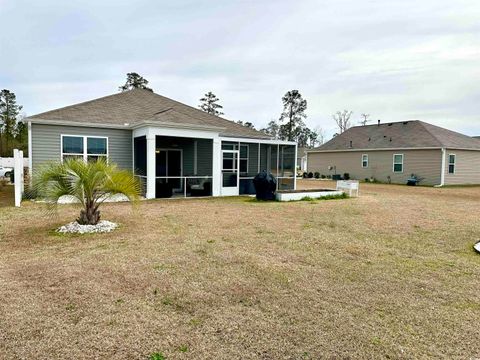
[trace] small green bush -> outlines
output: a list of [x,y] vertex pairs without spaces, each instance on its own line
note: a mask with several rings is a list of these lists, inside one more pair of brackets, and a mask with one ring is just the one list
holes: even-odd
[[321,179],[325,179],[326,177],[323,173],[321,176]]
[[319,172],[315,172],[314,175],[315,179],[319,179],[320,177],[320,173]]
[[157,352],[153,353],[152,353],[149,358],[151,360],[166,360],[165,356],[161,353]]
[[313,178],[314,174],[311,172],[308,173],[308,178]]
[[344,173],[343,177],[345,181],[346,180],[349,180],[350,178],[350,174],[348,173]]

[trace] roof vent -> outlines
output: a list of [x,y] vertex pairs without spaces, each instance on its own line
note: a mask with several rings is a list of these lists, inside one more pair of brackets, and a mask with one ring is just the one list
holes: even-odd
[[351,140],[350,141],[349,147],[352,148],[353,146],[353,144]]
[[391,136],[389,141],[392,142],[392,138]]
[[394,123],[389,123],[388,126],[392,126],[393,124]]
[[403,124],[403,125],[407,125],[408,123],[408,121],[404,121]]
[[368,141],[371,141],[371,138],[369,136]]
[[377,123],[379,127],[381,121],[382,120],[378,119],[378,123]]

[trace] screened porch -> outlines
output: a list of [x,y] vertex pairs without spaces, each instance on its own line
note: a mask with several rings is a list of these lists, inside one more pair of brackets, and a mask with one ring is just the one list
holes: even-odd
[[[134,163],[135,175],[140,178],[144,187],[144,195],[148,198],[161,198],[199,196],[231,196],[249,194],[255,194],[253,180],[256,175],[263,171],[271,172],[277,179],[277,186],[278,190],[294,189],[295,185],[296,148],[295,144],[276,143],[270,140],[260,140],[256,142],[252,139],[241,141],[234,141],[224,138],[197,138],[166,136],[157,135],[149,138],[142,136],[134,137]],[[148,169],[154,170],[149,173]]]

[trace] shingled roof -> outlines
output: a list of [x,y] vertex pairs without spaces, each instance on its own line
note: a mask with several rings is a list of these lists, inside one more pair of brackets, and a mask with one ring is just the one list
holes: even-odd
[[343,133],[338,135],[320,147],[310,150],[313,151],[365,150],[384,149],[427,148],[438,148],[467,149],[480,150],[480,140],[418,120],[411,120],[409,121],[386,123],[372,125],[352,127]]
[[237,124],[232,121],[216,116],[211,115],[201,110],[143,89],[134,89],[65,107],[45,112],[28,117],[27,120],[41,120],[45,122],[52,121],[52,123],[59,122],[72,123],[72,125],[79,125],[87,123],[91,125],[98,124],[98,127],[115,125],[122,126],[133,126],[145,123],[151,123],[161,125],[188,125],[204,127],[219,128],[220,135],[229,136],[270,139],[269,136],[259,131]]

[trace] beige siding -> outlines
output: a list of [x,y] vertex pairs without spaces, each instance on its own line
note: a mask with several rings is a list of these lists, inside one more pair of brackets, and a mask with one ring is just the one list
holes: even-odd
[[[372,177],[383,182],[388,182],[389,175],[392,183],[405,183],[412,173],[423,179],[421,184],[428,185],[436,185],[440,184],[442,155],[441,150],[403,150],[393,151],[337,152],[309,153],[307,164],[309,172],[318,172],[325,175],[331,175],[335,172],[327,170],[329,166],[336,166],[336,173],[339,174],[349,173],[351,178],[361,180]],[[393,154],[404,154],[404,165],[402,173],[393,173]],[[367,154],[369,163],[367,168],[362,168],[362,154]]]
[[[455,150],[447,149],[445,159],[445,185],[475,184],[480,184],[480,151]],[[456,159],[455,172],[453,175],[448,173],[449,154],[456,154]]]

